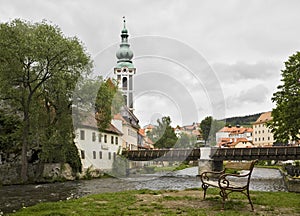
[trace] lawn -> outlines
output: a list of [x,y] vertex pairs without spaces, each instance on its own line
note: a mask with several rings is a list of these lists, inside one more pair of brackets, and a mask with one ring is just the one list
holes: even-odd
[[67,216],[72,215],[76,216],[119,215],[174,215],[207,215],[211,216],[218,215],[227,215],[229,216],[240,215],[300,215],[300,194],[284,192],[261,192],[251,191],[251,197],[254,205],[255,211],[251,212],[251,208],[246,198],[243,194],[237,193],[230,194],[229,199],[225,205],[225,210],[221,212],[221,200],[217,189],[208,189],[207,199],[203,201],[203,191],[199,189],[190,189],[182,191],[160,191],[142,190],[128,191],[113,193],[106,193],[88,196],[78,199],[56,202],[41,203],[31,207],[24,208],[13,214],[8,215],[19,216],[31,215],[38,216]]

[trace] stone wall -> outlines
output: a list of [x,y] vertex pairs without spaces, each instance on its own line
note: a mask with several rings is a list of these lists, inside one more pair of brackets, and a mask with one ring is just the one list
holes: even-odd
[[[69,164],[54,163],[46,164],[28,164],[28,183],[34,183],[51,182],[65,180],[74,180],[75,177]],[[21,164],[2,164],[0,167],[0,184],[4,185],[15,184],[22,184],[21,175]]]

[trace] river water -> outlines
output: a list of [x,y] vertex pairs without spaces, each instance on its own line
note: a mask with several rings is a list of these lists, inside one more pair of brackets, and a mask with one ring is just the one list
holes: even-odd
[[[23,207],[33,205],[40,202],[64,200],[81,197],[90,194],[109,192],[114,192],[127,190],[144,189],[158,190],[163,189],[183,190],[189,188],[196,188],[201,187],[199,180],[195,177],[198,173],[198,167],[193,167],[182,170],[173,172],[153,174],[148,174],[132,176],[125,178],[107,178],[88,180],[72,181],[59,183],[28,185],[20,185],[4,186],[0,187],[0,216],[2,212],[7,213],[15,211]],[[263,191],[287,191],[281,174],[277,169],[254,168],[251,179],[250,190]]]

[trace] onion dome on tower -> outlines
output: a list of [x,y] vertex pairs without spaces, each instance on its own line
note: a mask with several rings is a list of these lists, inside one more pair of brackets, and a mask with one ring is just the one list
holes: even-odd
[[126,28],[126,24],[125,17],[122,18],[124,19],[123,21],[124,25],[122,30],[121,33],[121,40],[120,47],[116,54],[117,59],[118,59],[117,63],[117,67],[123,68],[122,67],[132,68],[134,67],[132,63],[133,53],[128,42],[128,36],[129,38],[128,31]]
[[133,103],[134,81],[134,74],[136,73],[136,69],[132,63],[133,53],[130,48],[130,46],[128,42],[128,31],[125,24],[126,24],[125,17],[123,17],[123,28],[121,32],[121,41],[119,50],[116,53],[117,60],[117,64],[115,68],[114,69],[114,73],[116,76],[118,84],[119,90],[121,91],[124,98],[125,105],[128,107],[131,112],[133,112]]

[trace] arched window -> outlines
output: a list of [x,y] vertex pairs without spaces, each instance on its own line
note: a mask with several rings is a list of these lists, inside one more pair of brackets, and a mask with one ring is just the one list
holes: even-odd
[[127,77],[123,77],[122,81],[122,85],[123,89],[127,89]]

